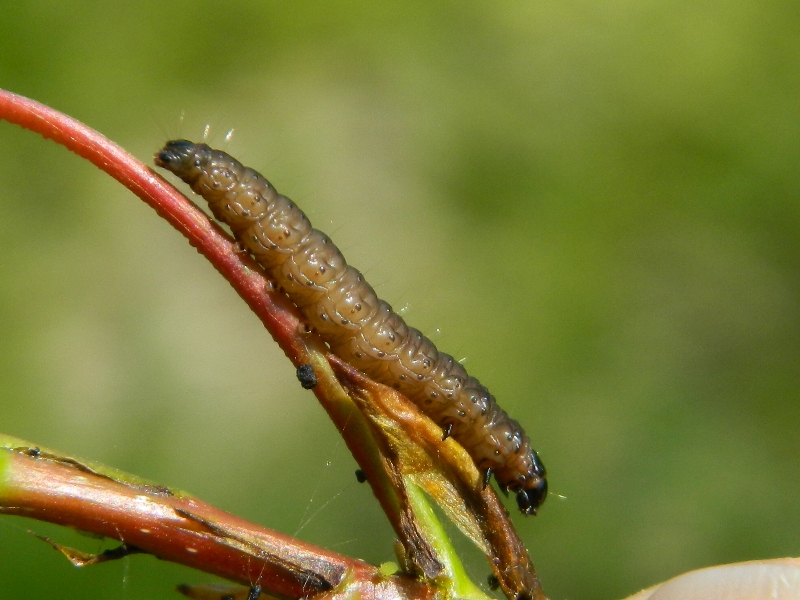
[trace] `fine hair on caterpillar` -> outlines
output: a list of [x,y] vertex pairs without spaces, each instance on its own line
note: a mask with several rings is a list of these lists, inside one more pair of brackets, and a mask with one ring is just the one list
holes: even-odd
[[325,234],[313,228],[305,214],[288,198],[278,193],[268,180],[224,152],[185,140],[169,141],[155,156],[156,164],[174,173],[207,201],[215,217],[229,226],[235,237],[289,297],[333,352],[377,381],[401,391],[444,430],[444,437],[451,436],[469,452],[487,485],[492,473],[503,490],[515,491],[518,506],[524,514],[535,514],[547,496],[546,470],[522,428],[497,403],[493,395],[452,356],[439,351],[425,335],[411,327],[378,296],[359,271],[347,264],[341,252]]

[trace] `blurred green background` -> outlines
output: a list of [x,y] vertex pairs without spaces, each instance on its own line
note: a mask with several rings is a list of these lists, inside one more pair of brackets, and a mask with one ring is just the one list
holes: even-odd
[[[305,209],[316,226],[327,231],[388,301],[487,384],[507,410],[525,425],[550,472],[552,495],[537,518],[514,517],[551,599],[615,599],[691,568],[733,561],[800,554],[800,208],[800,11],[789,1],[670,2],[215,2],[183,0],[169,3],[3,2],[0,23],[0,86],[42,101],[94,127],[147,162],[168,137],[206,138],[262,172]],[[0,127],[0,431],[181,487],[229,511],[326,547],[375,562],[392,559],[392,534],[366,487],[355,483],[355,465],[313,398],[297,384],[292,368],[225,281],[171,228],[121,186],[67,151],[4,122]],[[53,527],[6,516],[0,519],[0,588],[6,598],[175,598],[174,584],[209,580],[208,576],[141,556],[80,571],[23,530],[29,528],[91,551],[103,546]],[[484,581],[489,567],[474,552],[466,559],[477,580]]]

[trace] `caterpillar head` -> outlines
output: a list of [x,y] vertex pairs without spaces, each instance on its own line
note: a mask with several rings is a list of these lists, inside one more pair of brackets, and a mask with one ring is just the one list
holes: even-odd
[[548,486],[546,476],[546,470],[536,451],[531,448],[530,453],[531,464],[524,484],[516,493],[516,498],[518,506],[521,512],[526,515],[536,515],[539,508],[545,500],[548,492]]
[[[211,203],[226,199],[226,195],[237,186],[244,167],[237,161],[225,153],[212,149],[205,144],[198,144],[185,140],[174,140],[169,142],[155,156],[156,165],[171,171],[192,187],[194,191]],[[220,215],[216,215],[219,220],[228,221]]]
[[547,495],[548,487],[546,478],[536,478],[532,487],[525,488],[516,492],[516,498],[517,504],[521,512],[526,515],[536,515],[539,508],[543,503]]
[[202,173],[202,168],[207,159],[210,148],[204,144],[196,144],[187,140],[174,140],[168,142],[155,156],[155,164],[170,171],[188,183],[193,183]]
[[538,454],[530,447],[528,437],[523,435],[522,445],[518,448],[516,453],[495,475],[498,483],[504,492],[512,492],[516,495],[516,499],[519,510],[526,515],[536,515],[539,509],[546,499],[548,491],[547,472]]

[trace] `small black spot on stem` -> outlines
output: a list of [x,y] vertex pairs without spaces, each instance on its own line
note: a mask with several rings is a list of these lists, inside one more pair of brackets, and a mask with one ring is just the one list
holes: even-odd
[[500,582],[497,577],[493,574],[490,574],[487,579],[487,582],[491,590],[497,590],[500,586]]
[[311,364],[302,364],[297,369],[296,374],[301,386],[305,389],[313,389],[318,383],[318,379]]

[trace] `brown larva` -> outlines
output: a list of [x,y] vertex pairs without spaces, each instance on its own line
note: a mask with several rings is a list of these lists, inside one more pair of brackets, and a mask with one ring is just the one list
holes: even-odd
[[546,471],[523,429],[498,406],[493,396],[451,356],[438,351],[434,344],[419,331],[407,325],[347,261],[325,234],[313,228],[305,214],[289,199],[279,194],[264,177],[223,152],[184,140],[170,141],[155,157],[156,164],[173,172],[207,201],[216,218],[229,225],[238,242],[245,247],[302,312],[310,324],[329,345],[332,351],[376,380],[400,390],[443,429],[445,437],[452,436],[469,452],[478,468],[483,471],[485,484],[493,473],[502,489],[515,491],[518,505],[523,514],[535,514],[547,495]]

